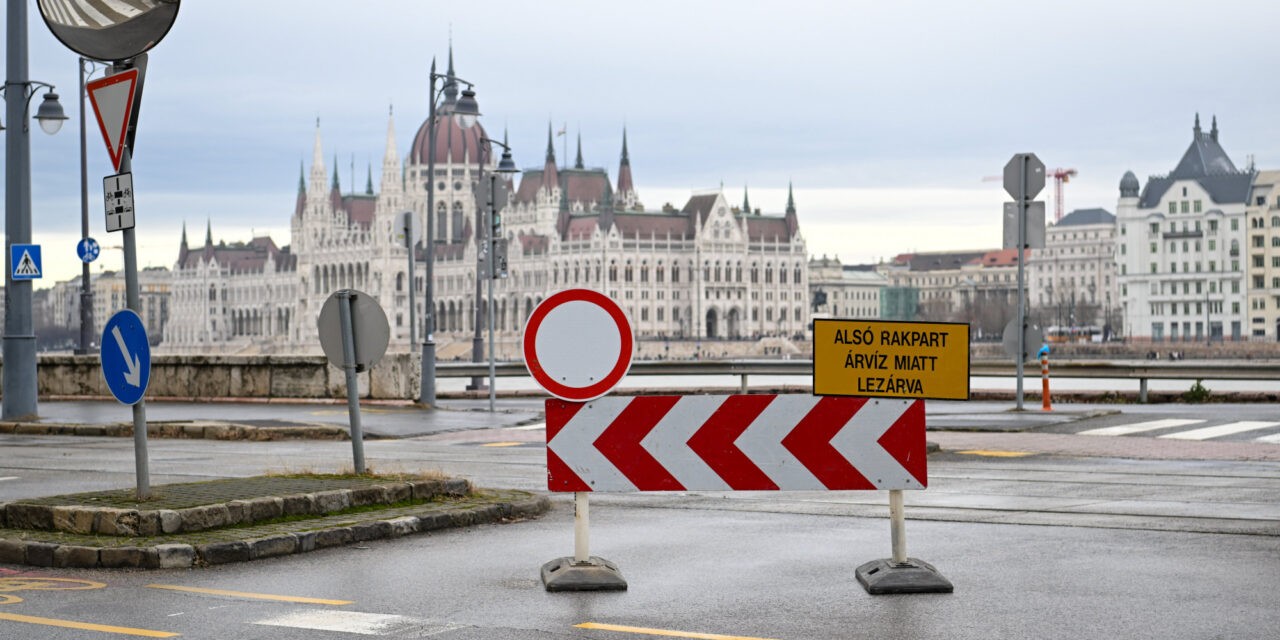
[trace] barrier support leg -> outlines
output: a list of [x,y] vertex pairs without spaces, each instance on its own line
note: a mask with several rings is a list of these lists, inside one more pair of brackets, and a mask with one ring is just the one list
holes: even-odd
[[541,577],[547,591],[604,591],[627,590],[627,584],[616,565],[610,561],[589,555],[589,492],[576,492],[574,496],[575,508],[574,533],[575,537],[574,556],[555,559],[543,565],[541,569]]
[[889,490],[892,558],[871,561],[858,567],[855,574],[858,580],[871,595],[930,593],[951,593],[954,589],[952,583],[940,574],[934,566],[921,560],[907,557],[905,545],[905,516],[902,490]]

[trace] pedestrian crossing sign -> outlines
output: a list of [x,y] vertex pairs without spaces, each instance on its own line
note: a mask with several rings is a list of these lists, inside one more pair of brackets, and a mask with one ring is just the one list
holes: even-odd
[[34,280],[42,277],[41,246],[36,244],[12,244],[10,252],[11,279],[15,281],[24,280]]

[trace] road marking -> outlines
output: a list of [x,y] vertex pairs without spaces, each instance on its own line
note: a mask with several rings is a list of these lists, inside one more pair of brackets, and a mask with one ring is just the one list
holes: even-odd
[[24,623],[73,629],[95,631],[107,633],[145,637],[160,638],[177,637],[177,633],[126,627],[114,626],[57,619],[5,613],[0,612],[0,620],[5,620]]
[[502,442],[493,442],[481,444],[480,446],[485,447],[505,447],[520,446],[527,443],[522,442],[508,441]]
[[21,478],[14,476],[11,476],[7,477],[0,477],[0,482],[6,481],[17,480]]
[[602,623],[587,622],[575,625],[577,628],[649,635],[668,637],[687,638],[699,640],[771,640],[765,638],[680,631],[606,624]]
[[0,578],[0,592],[35,591],[74,590],[88,590],[106,588],[106,583],[87,580],[64,578],[55,578],[27,575],[17,575],[13,576]]
[[1169,439],[1196,440],[1202,440],[1230,435],[1277,426],[1280,422],[1244,421],[1231,423],[1164,435],[1159,437]]
[[969,450],[965,451],[958,451],[959,454],[972,455],[991,457],[1023,457],[1035,455],[1035,452],[1004,451],[984,450]]
[[258,625],[341,632],[365,635],[403,635],[410,632],[414,633],[414,637],[425,637],[463,628],[463,625],[422,620],[405,616],[347,611],[325,610],[315,610],[306,612],[298,612],[253,623]]
[[1273,435],[1265,436],[1255,439],[1256,443],[1257,442],[1269,444],[1280,444],[1280,434]]
[[321,604],[338,606],[351,604],[355,601],[343,600],[323,599],[307,597],[266,594],[227,590],[190,587],[176,585],[150,584],[147,588],[211,595],[216,595],[252,599],[309,604]]
[[1165,419],[1094,429],[1082,431],[1077,435],[1121,436],[1161,429],[1191,425],[1205,422],[1205,420],[1187,419]]
[[540,422],[527,425],[508,427],[504,430],[530,431],[541,430],[545,430],[546,426],[546,422]]

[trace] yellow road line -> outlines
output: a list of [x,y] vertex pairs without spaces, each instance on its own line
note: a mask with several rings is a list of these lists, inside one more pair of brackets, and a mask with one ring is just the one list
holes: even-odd
[[255,593],[216,589],[212,589],[174,585],[150,584],[147,588],[159,589],[210,595],[217,595],[242,598],[264,600],[311,604],[338,605],[351,604],[355,601],[324,599],[295,596],[291,596]]
[[607,624],[590,622],[575,625],[577,628],[649,635],[667,637],[688,638],[698,640],[771,640],[764,638],[679,631]]
[[508,441],[503,442],[494,442],[482,444],[479,446],[486,447],[505,447],[518,446],[526,444],[522,442]]
[[0,613],[0,620],[5,620],[40,625],[127,635],[156,638],[166,638],[180,636],[176,633],[135,628],[105,625],[65,620],[4,613]]
[[986,450],[967,450],[956,452],[960,454],[983,456],[990,457],[1023,457],[1036,455],[1032,452],[1002,451]]

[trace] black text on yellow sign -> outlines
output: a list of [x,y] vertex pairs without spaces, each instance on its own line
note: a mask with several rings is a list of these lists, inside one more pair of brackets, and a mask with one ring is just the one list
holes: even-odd
[[858,396],[967,400],[969,395],[969,326],[962,323],[893,322],[833,319],[816,319],[814,323],[814,362],[813,387],[815,395]]

